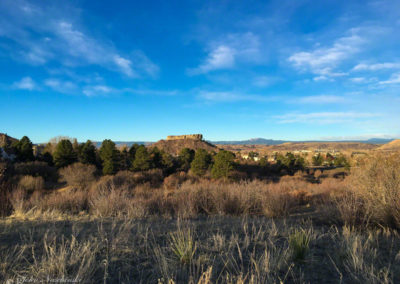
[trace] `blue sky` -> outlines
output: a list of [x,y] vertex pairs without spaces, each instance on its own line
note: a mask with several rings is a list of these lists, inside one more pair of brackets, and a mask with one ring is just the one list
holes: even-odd
[[400,137],[400,1],[394,1],[107,1],[36,1],[2,0],[0,4],[0,111],[1,131],[18,138],[27,135],[35,142],[44,142],[57,135],[77,137],[79,141],[111,139],[129,141],[155,141],[171,134],[203,133],[207,140],[236,140],[257,137],[296,140],[321,139],[355,139],[375,137]]

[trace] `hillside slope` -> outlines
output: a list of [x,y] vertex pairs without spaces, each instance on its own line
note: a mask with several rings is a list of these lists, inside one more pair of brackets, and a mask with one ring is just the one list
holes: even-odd
[[378,150],[382,150],[386,151],[391,150],[395,151],[396,150],[400,150],[400,139],[396,139],[398,140],[394,140],[390,142],[379,147]]
[[187,139],[180,139],[176,140],[161,140],[155,143],[148,147],[156,147],[161,150],[163,150],[168,153],[172,155],[178,155],[180,151],[184,148],[189,148],[194,150],[201,149],[199,148],[204,149],[210,152],[211,151],[216,151],[216,153],[219,149],[214,145],[203,140]]
[[7,134],[0,133],[0,147],[4,147],[6,145],[10,145],[14,142],[18,141],[18,139],[16,139],[7,135]]

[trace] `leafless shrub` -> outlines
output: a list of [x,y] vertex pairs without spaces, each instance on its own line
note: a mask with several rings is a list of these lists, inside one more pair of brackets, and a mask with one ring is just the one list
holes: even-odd
[[55,192],[50,194],[46,194],[40,198],[36,198],[34,197],[30,199],[31,205],[41,209],[43,211],[58,211],[62,213],[71,214],[77,214],[88,211],[88,201],[87,192],[79,190],[69,190],[61,193]]
[[87,165],[80,163],[75,163],[63,168],[58,172],[60,172],[61,180],[67,182],[68,185],[75,187],[79,189],[84,189],[88,188],[91,183],[95,181],[96,166],[92,165]]
[[24,214],[27,210],[26,200],[27,198],[27,192],[24,190],[19,188],[11,192],[10,195],[10,202],[12,206],[14,214],[20,216],[24,215]]
[[19,188],[29,193],[31,193],[37,190],[41,190],[44,189],[44,179],[40,176],[35,177],[27,175],[21,177],[18,183],[18,188]]
[[170,189],[176,188],[178,187],[184,182],[188,179],[188,177],[187,173],[182,171],[182,172],[175,173],[165,178],[163,183],[165,188]]
[[141,184],[148,183],[153,186],[156,187],[160,186],[162,183],[164,178],[163,173],[161,169],[151,169],[151,170],[140,172],[135,173],[135,181],[137,184]]
[[385,155],[381,154],[365,159],[359,163],[359,167],[354,168],[348,180],[349,183],[348,188],[343,197],[338,199],[338,209],[342,214],[343,221],[347,223],[365,223],[369,221],[376,224],[386,225],[400,228],[400,208],[399,204],[400,196],[400,160],[397,155]]
[[9,215],[12,211],[12,205],[10,201],[10,195],[12,188],[12,186],[7,182],[1,182],[0,180],[0,217]]
[[109,190],[93,193],[91,195],[89,201],[90,207],[90,211],[94,216],[103,217],[116,217],[124,215],[128,215],[131,211],[131,206],[132,204],[130,196],[127,191],[120,190],[113,188],[107,189]]

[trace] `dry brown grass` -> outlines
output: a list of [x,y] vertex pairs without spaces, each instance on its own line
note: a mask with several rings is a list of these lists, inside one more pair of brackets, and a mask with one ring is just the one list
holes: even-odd
[[332,192],[337,192],[342,182],[326,181],[320,184],[311,184],[298,177],[283,178],[280,182],[276,183],[256,180],[252,181],[230,182],[214,181],[207,179],[194,180],[190,178],[184,182],[173,182],[174,186],[153,187],[149,181],[143,183],[143,175],[129,172],[121,172],[114,176],[107,176],[92,184],[89,191],[70,188],[60,192],[36,192],[29,196],[16,190],[13,203],[15,210],[22,214],[34,209],[38,212],[56,211],[65,214],[88,214],[99,217],[115,217],[119,216],[142,217],[155,215],[159,216],[189,218],[205,215],[262,215],[270,217],[277,217],[288,216],[295,210],[305,205],[309,206],[321,200],[329,199]]
[[33,176],[27,175],[20,177],[18,184],[18,188],[27,192],[27,193],[31,193],[35,191],[42,190],[44,189],[44,179],[40,176],[35,177]]
[[[300,173],[291,177],[282,177],[279,182],[259,181],[224,182],[207,179],[192,179],[186,175],[176,174],[162,183],[162,172],[152,171],[143,173],[121,172],[92,181],[85,191],[70,187],[62,191],[36,190],[31,194],[21,187],[13,191],[10,200],[14,209],[13,217],[0,220],[0,278],[0,282],[11,280],[15,282],[31,278],[44,283],[50,279],[79,280],[84,283],[323,283],[335,280],[345,283],[400,283],[400,239],[397,231],[388,227],[399,228],[400,163],[395,156],[385,155],[361,161],[348,178],[321,177],[311,182]],[[331,218],[336,224],[327,224]]]
[[400,207],[399,203],[400,197],[400,160],[397,155],[387,155],[380,154],[362,160],[357,167],[353,169],[348,179],[348,184],[347,189],[342,196],[337,200],[338,209],[344,222],[352,225],[363,224],[376,224],[400,228]]
[[[393,227],[400,227],[400,207],[397,202],[400,198],[400,163],[396,156],[387,155],[374,157],[360,162],[359,166],[353,169],[350,176],[344,179],[331,177],[321,178],[319,182],[307,182],[307,176],[300,173],[294,176],[283,176],[278,183],[258,180],[234,182],[217,181],[206,178],[194,179],[184,173],[174,174],[162,182],[162,172],[155,170],[138,173],[124,171],[112,176],[105,176],[94,182],[92,173],[83,179],[83,183],[91,181],[89,185],[81,186],[90,190],[68,190],[64,192],[41,192],[35,182],[41,177],[25,177],[27,185],[35,184],[32,195],[16,190],[11,199],[14,209],[19,215],[36,210],[36,212],[57,212],[68,215],[86,214],[98,217],[114,217],[129,216],[133,218],[142,218],[148,216],[156,216],[190,218],[201,216],[229,215],[240,216],[246,215],[276,217],[289,216],[293,213],[309,212],[313,211],[322,221],[346,224],[356,226],[372,225],[376,224]],[[77,164],[65,171],[75,173],[82,165]],[[21,184],[20,189],[24,188]]]
[[65,181],[69,185],[83,190],[88,188],[96,179],[95,177],[96,169],[95,165],[87,165],[80,163],[76,163],[72,164],[59,170],[61,181]]
[[400,279],[400,269],[398,253],[400,246],[398,234],[390,230],[359,231],[346,226],[329,228],[317,226],[303,220],[256,218],[240,218],[227,216],[187,221],[153,218],[149,220],[114,219],[100,219],[80,221],[56,222],[52,221],[32,222],[0,223],[0,230],[2,241],[5,245],[0,247],[0,282],[5,283],[8,279],[20,284],[23,279],[33,279],[38,283],[50,283],[63,280],[81,280],[77,283],[328,283],[398,283]]

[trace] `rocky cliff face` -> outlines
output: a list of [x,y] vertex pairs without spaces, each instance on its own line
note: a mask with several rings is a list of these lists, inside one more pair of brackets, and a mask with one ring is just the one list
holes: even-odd
[[179,140],[186,139],[201,140],[203,139],[203,135],[201,134],[192,134],[190,135],[173,135],[167,136],[167,139],[165,140]]
[[18,140],[7,135],[2,133],[0,133],[0,147],[3,147],[11,145],[13,142],[18,141]]

